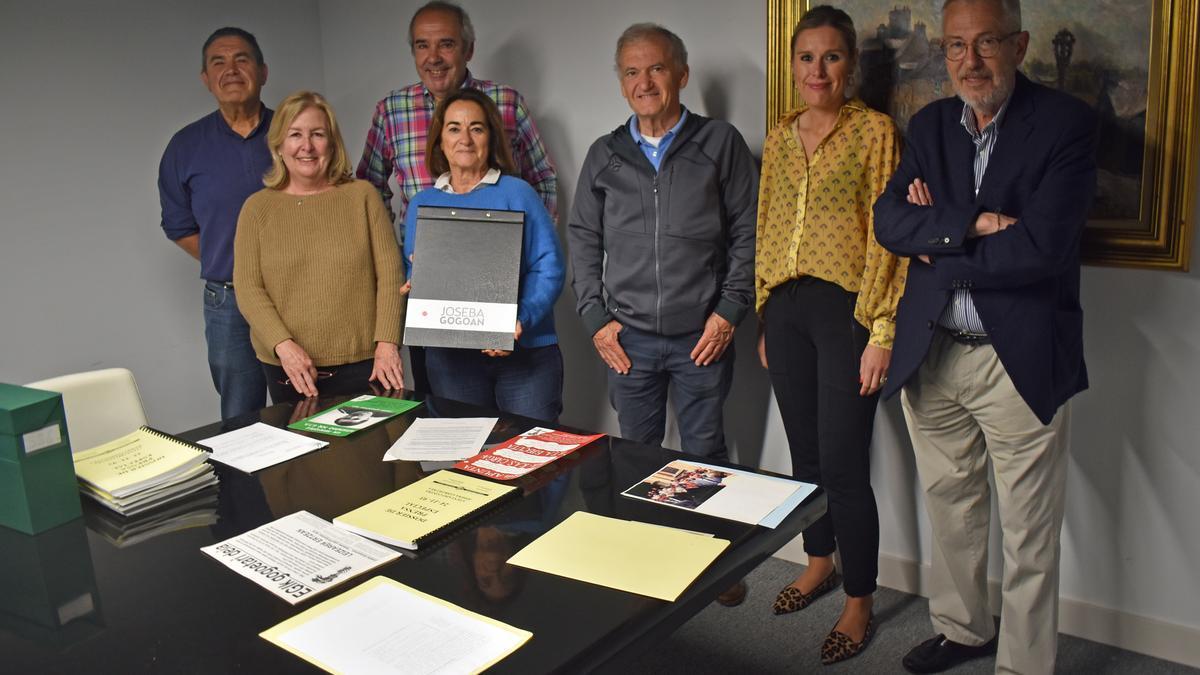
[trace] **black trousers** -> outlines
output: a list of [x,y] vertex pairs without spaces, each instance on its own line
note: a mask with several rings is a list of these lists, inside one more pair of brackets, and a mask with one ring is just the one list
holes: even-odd
[[412,380],[414,390],[426,393],[431,393],[431,389],[426,362],[426,352],[424,347],[416,346],[408,346],[409,358],[410,376]]
[[853,311],[857,296],[832,283],[807,276],[773,288],[764,309],[766,349],[770,376],[790,447],[794,478],[822,486],[828,496],[828,513],[804,531],[804,549],[811,556],[828,556],[840,548],[845,593],[856,598],[874,592],[878,570],[879,526],[875,497],[870,484],[869,449],[878,395],[860,396],[859,365],[869,334],[854,318]]
[[[320,396],[334,396],[367,393],[370,387],[368,379],[373,369],[373,358],[361,361],[337,366],[317,366],[318,378],[315,384]],[[272,364],[262,363],[263,370],[266,376],[268,388],[273,403],[296,402],[304,399],[287,380],[287,375],[281,367]]]

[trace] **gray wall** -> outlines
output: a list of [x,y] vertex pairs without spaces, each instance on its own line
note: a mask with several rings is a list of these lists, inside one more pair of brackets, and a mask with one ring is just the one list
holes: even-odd
[[[214,103],[198,81],[198,47],[213,26],[237,23],[259,34],[271,68],[265,98],[272,105],[295,88],[324,90],[339,112],[352,156],[358,154],[374,103],[390,89],[416,80],[403,36],[414,2],[211,2],[202,7],[186,3],[126,2],[100,10],[79,1],[0,4],[0,89],[6,93],[0,136],[0,381],[23,382],[78,370],[119,365],[134,369],[152,422],[173,431],[214,420],[218,409],[205,366],[198,266],[161,235],[154,179],[162,148],[175,130],[212,109]],[[1200,426],[1194,382],[1200,379],[1200,342],[1191,309],[1200,303],[1196,275],[1084,268],[1083,285],[1092,389],[1076,399],[1061,591],[1065,597],[1190,628],[1200,628],[1200,539],[1194,517],[1200,510]],[[699,3],[682,0],[594,3],[517,0],[504,3],[467,2],[481,35],[472,67],[477,75],[513,84],[525,94],[562,178],[561,212],[568,212],[580,163],[589,143],[628,116],[611,68],[613,41],[624,25],[641,20],[661,21],[679,32],[691,49],[692,79],[683,101],[698,112],[730,119],[758,153],[764,132],[765,3]],[[894,401],[882,406],[877,423],[873,474],[882,517],[884,555],[928,563],[928,534],[901,414]],[[754,359],[752,329],[739,330],[737,383],[728,408],[731,435],[742,461],[787,471],[786,444],[765,377]],[[558,326],[569,374],[566,421],[615,432],[605,396],[603,370],[574,319],[569,292],[558,305]]]
[[20,383],[76,371],[115,366],[131,367],[140,385],[150,422],[169,430],[183,430],[220,416],[205,357],[199,264],[162,234],[156,184],[158,163],[167,142],[178,129],[215,109],[213,98],[199,80],[202,42],[215,28],[233,23],[254,32],[266,50],[269,72],[264,99],[275,102],[292,89],[324,87],[317,6],[316,2],[243,2],[220,0],[203,3],[136,1],[113,3],[50,0],[37,3],[4,2],[0,7],[0,85],[4,100],[0,121],[0,318],[0,381]]

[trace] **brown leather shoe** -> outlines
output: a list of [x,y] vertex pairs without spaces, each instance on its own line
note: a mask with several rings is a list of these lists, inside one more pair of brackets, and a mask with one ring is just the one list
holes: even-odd
[[731,607],[739,605],[743,602],[748,592],[748,585],[744,580],[740,580],[736,584],[720,594],[717,598],[717,602],[722,605],[727,607]]
[[821,660],[824,665],[830,665],[853,657],[864,651],[872,637],[875,629],[875,624],[873,614],[869,619],[862,640],[857,642],[853,641],[848,635],[836,630],[836,626],[825,639],[821,647]]
[[790,585],[781,590],[774,602],[773,610],[776,615],[790,613],[804,609],[821,596],[836,588],[841,583],[841,578],[835,569],[819,584],[808,593],[803,593],[797,588]]

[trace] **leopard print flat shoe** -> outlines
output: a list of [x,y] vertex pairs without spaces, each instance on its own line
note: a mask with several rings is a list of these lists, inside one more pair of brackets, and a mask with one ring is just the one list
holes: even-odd
[[774,614],[779,615],[794,612],[804,609],[821,596],[836,588],[841,583],[841,578],[836,569],[819,584],[808,593],[804,593],[794,586],[787,586],[778,594],[773,606]]
[[869,619],[862,641],[855,642],[847,635],[835,629],[831,631],[824,641],[821,647],[821,660],[824,665],[829,665],[843,661],[858,655],[866,648],[873,635],[875,627],[873,614]]

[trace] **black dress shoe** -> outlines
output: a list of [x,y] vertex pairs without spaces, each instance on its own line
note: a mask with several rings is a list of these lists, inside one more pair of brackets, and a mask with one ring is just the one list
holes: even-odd
[[942,633],[912,648],[903,659],[902,663],[905,669],[912,673],[936,673],[944,671],[961,663],[980,657],[994,655],[997,649],[997,641],[996,637],[981,645],[976,646],[966,645],[949,640]]
[[733,607],[741,604],[747,596],[748,588],[748,584],[743,580],[739,580],[736,584],[720,594],[717,598],[717,602],[723,606],[729,607]]

